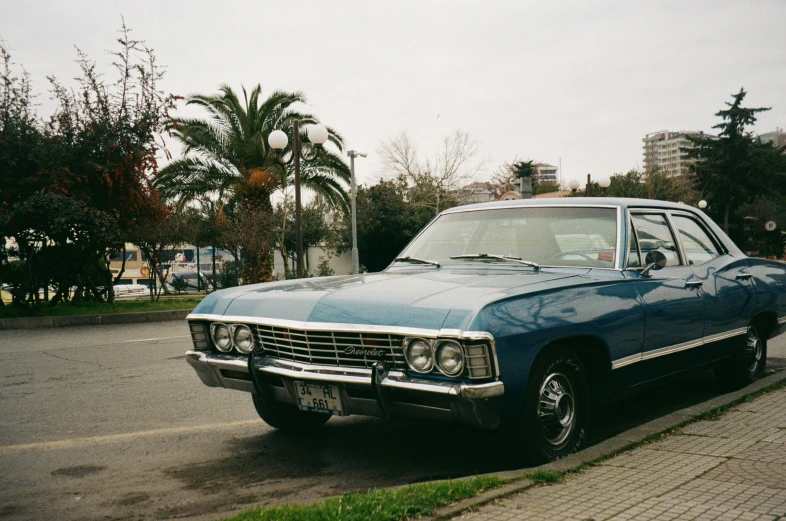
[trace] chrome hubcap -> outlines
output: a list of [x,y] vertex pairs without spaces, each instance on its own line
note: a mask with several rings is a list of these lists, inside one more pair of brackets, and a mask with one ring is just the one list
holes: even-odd
[[757,370],[763,358],[763,345],[757,334],[756,330],[752,327],[749,327],[746,335],[745,354],[745,359],[748,364],[748,372],[753,375]]
[[554,446],[558,446],[566,442],[574,430],[576,417],[574,393],[570,380],[564,375],[559,373],[552,373],[545,378],[540,390],[538,415],[540,420],[543,434],[547,442]]

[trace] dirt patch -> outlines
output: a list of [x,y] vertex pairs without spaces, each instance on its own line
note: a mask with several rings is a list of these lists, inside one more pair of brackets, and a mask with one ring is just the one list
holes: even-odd
[[23,513],[24,509],[21,505],[13,504],[8,504],[0,506],[0,518],[5,518],[6,516],[10,516],[14,514],[18,514]]
[[184,489],[211,492],[243,487],[264,482],[277,481],[283,479],[288,480],[319,475],[330,463],[324,459],[321,453],[303,450],[302,444],[307,443],[313,446],[318,443],[318,437],[299,437],[293,440],[277,433],[230,441],[232,447],[231,456],[198,464],[181,467],[173,467],[163,470],[165,474],[182,482]]
[[80,478],[106,470],[107,466],[85,465],[84,465],[61,468],[51,472],[52,476],[65,476],[69,477]]
[[150,495],[146,493],[128,493],[113,503],[119,506],[130,506],[145,502],[150,499]]

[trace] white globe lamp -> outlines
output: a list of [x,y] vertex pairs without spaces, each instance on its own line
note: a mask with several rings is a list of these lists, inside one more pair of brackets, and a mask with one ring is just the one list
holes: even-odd
[[324,144],[328,139],[328,132],[325,126],[318,124],[316,125],[311,125],[308,129],[307,134],[310,142],[315,145],[320,146]]
[[273,150],[280,151],[287,147],[288,141],[288,137],[283,131],[279,130],[275,130],[269,134],[268,143]]

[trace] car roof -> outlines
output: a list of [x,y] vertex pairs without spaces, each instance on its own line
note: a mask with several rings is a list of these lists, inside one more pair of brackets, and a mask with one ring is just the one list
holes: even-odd
[[651,199],[594,197],[589,198],[581,197],[567,197],[563,198],[525,199],[516,200],[498,201],[458,206],[448,209],[441,213],[451,213],[457,211],[463,211],[480,209],[540,206],[599,206],[660,208],[693,211],[697,213],[696,209],[686,204]]

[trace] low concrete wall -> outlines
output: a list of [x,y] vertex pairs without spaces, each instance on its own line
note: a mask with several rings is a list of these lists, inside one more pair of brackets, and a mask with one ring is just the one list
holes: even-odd
[[149,322],[183,320],[192,310],[187,308],[182,310],[174,310],[96,315],[79,315],[65,316],[12,318],[0,319],[0,330],[50,328],[95,325],[102,325]]

